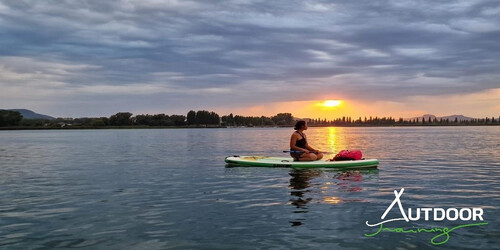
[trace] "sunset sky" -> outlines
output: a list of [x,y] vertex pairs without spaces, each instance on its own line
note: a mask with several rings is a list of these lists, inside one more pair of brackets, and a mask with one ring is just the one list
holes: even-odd
[[[108,116],[121,111],[128,111],[137,114],[185,114],[190,110],[211,110],[220,114],[269,115],[288,111],[297,117],[322,118],[372,116],[414,117],[429,113],[439,116],[458,114],[475,117],[500,116],[500,1],[428,1],[268,1],[236,0],[232,1],[142,0],[100,1],[0,1],[0,109],[23,108],[58,117]],[[320,104],[327,100],[341,100],[340,105],[331,108]]]

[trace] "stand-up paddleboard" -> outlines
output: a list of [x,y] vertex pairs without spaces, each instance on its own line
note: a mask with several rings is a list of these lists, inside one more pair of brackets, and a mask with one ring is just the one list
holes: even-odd
[[278,167],[301,168],[373,168],[378,166],[379,162],[377,159],[364,159],[360,160],[338,161],[321,160],[313,161],[295,161],[290,157],[277,157],[255,156],[230,156],[225,158],[225,161],[228,165],[256,167]]

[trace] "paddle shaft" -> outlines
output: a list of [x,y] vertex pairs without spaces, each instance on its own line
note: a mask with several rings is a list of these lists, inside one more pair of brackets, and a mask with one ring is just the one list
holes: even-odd
[[[302,151],[297,151],[291,150],[293,151],[288,151],[284,150],[283,153],[305,153]],[[326,154],[334,154],[334,152],[329,152],[313,151],[309,151],[312,152],[316,152]]]

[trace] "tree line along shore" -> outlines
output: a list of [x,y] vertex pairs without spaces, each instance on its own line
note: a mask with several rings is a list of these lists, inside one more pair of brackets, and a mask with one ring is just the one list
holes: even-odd
[[[293,126],[298,119],[294,117],[291,113],[280,113],[274,116],[269,117],[263,116],[245,116],[229,114],[220,117],[217,113],[204,110],[195,111],[191,110],[185,115],[148,114],[134,115],[129,112],[120,112],[109,117],[97,117],[41,119],[25,119],[18,111],[0,110],[0,129],[78,129],[101,128],[194,128],[247,127],[284,127]],[[323,119],[305,119],[311,127],[332,126],[344,126],[348,127],[365,126],[466,126],[489,125],[500,125],[500,117],[488,117],[480,119],[459,120],[458,118],[452,119],[442,119],[428,117],[424,117],[409,119],[386,117],[360,117],[356,119],[349,117],[343,117],[331,120]]]

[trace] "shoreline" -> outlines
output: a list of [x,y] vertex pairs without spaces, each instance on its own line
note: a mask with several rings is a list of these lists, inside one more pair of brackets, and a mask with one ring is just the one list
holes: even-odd
[[0,131],[2,130],[6,131],[11,130],[96,130],[117,129],[185,129],[183,128],[196,129],[203,128],[209,129],[228,128],[224,126],[73,126],[71,127],[0,127]]
[[[210,129],[233,128],[290,128],[294,126],[224,126],[215,126],[211,125],[205,126],[200,125],[198,126],[83,126],[61,127],[0,127],[0,131],[27,130],[95,130],[118,129],[201,129]],[[494,126],[500,126],[500,124],[431,124],[417,124],[383,125],[318,125],[312,124],[308,126],[311,127],[380,127],[471,127]]]

